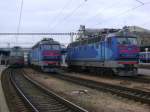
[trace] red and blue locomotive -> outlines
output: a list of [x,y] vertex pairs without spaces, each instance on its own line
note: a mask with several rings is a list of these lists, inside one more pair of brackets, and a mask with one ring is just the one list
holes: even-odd
[[29,57],[30,63],[31,65],[39,67],[42,71],[49,72],[53,72],[57,70],[57,68],[61,67],[60,66],[61,56],[61,50],[60,43],[57,42],[50,38],[46,38],[44,39],[36,44],[36,45],[33,46],[31,51],[30,52]]
[[137,41],[137,37],[129,32],[125,31],[124,29],[120,30],[111,30],[107,29],[105,32],[105,33],[100,32],[98,36],[92,36],[88,35],[88,37],[79,39],[69,45],[67,49],[67,60],[66,58],[69,67],[73,69],[79,69],[88,70],[96,72],[98,72],[98,74],[103,74],[106,72],[110,73],[114,73],[121,76],[128,76],[137,75],[137,69],[138,61],[139,49]]

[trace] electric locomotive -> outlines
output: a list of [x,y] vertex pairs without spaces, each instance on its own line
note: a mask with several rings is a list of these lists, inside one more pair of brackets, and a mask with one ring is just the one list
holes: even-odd
[[61,55],[61,48],[59,43],[50,38],[46,38],[42,40],[32,47],[32,51],[31,49],[29,56],[30,57],[29,61],[30,59],[30,64],[38,67],[43,71],[46,72],[54,72],[60,67]]
[[24,52],[22,48],[18,46],[16,46],[12,48],[10,52],[9,63],[11,67],[23,67],[24,65]]
[[72,69],[77,69],[88,70],[96,72],[98,72],[98,74],[103,74],[107,72],[119,75],[120,76],[128,76],[137,75],[137,69],[138,61],[139,49],[137,39],[137,37],[124,29],[120,30],[111,30],[107,29],[105,33],[104,32],[100,32],[98,36],[93,36],[89,35],[88,38],[80,38],[74,42],[68,45],[67,50],[67,57],[66,62],[67,60],[68,66]]

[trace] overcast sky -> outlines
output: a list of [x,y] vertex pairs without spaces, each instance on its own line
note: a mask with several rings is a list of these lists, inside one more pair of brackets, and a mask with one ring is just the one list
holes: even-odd
[[[79,28],[80,25],[85,25],[86,27],[97,28],[109,27],[114,28],[120,28],[124,26],[124,25],[128,25],[132,26],[133,25],[140,26],[145,28],[150,29],[150,0],[139,0],[144,3],[137,2],[139,1],[137,0],[24,0],[21,23],[20,28],[20,32],[76,32]],[[0,0],[0,32],[17,32],[17,28],[19,19],[20,8],[21,4],[21,0]],[[38,41],[43,37],[39,36],[33,36],[27,37],[19,36],[18,39],[18,43],[33,43],[33,44]],[[1,35],[0,44],[9,42],[14,43],[16,42],[15,36],[9,36],[2,37]],[[63,43],[68,43],[70,39],[68,39],[63,36],[58,36],[57,40],[61,41]]]

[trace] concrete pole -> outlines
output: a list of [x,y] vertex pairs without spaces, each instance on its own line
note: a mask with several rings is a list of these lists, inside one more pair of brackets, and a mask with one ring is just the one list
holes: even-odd
[[145,48],[146,54],[146,62],[147,64],[148,56],[148,48]]
[[71,32],[70,35],[70,43],[74,42],[73,41],[74,34]]
[[2,57],[1,59],[1,53],[0,56],[0,64],[1,66],[1,61]]

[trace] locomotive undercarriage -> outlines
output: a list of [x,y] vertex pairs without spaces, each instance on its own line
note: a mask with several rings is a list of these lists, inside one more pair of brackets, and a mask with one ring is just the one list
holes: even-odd
[[58,67],[54,67],[53,65],[53,67],[45,66],[41,66],[41,70],[45,72],[56,72],[58,69]]
[[53,65],[49,65],[45,66],[41,66],[41,70],[45,72],[56,72],[58,70],[59,66]]
[[39,70],[45,72],[55,72],[60,68],[57,66],[45,66],[33,65],[34,64],[31,65],[34,69]]
[[[81,72],[88,72],[93,73],[99,75],[111,75],[126,76],[136,76],[137,74],[137,68],[135,63],[135,65],[133,64],[118,64],[117,60],[116,62],[106,63],[108,62],[100,63],[99,66],[94,66],[93,62],[91,63],[89,63],[85,62],[87,63],[82,62],[80,63],[81,62],[77,63],[79,62],[72,63],[68,63],[70,69]],[[91,66],[88,66],[89,65]]]
[[138,75],[137,70],[137,68],[132,65],[124,65],[124,67],[120,67],[116,68],[113,69],[114,73],[120,76],[134,76]]

